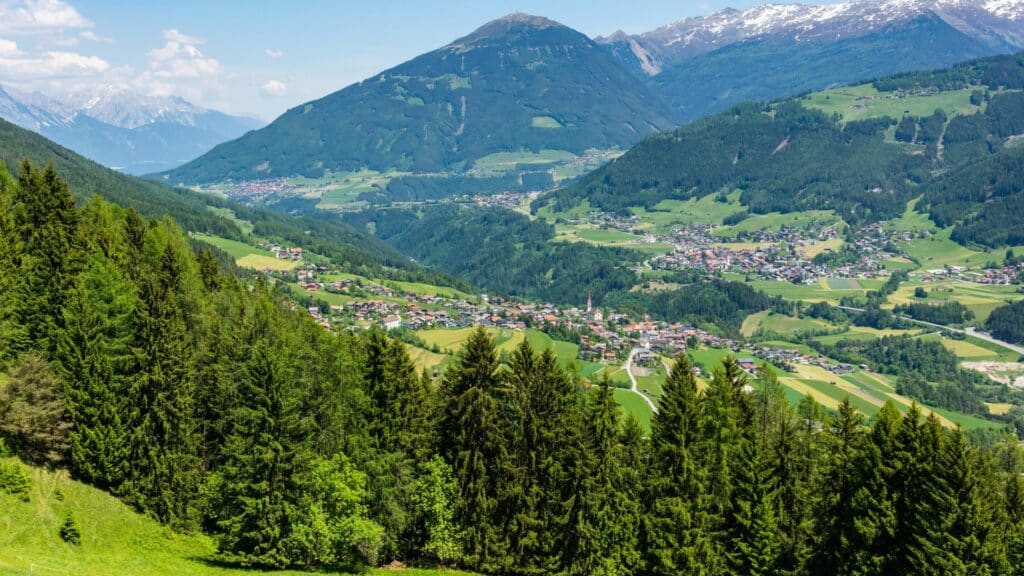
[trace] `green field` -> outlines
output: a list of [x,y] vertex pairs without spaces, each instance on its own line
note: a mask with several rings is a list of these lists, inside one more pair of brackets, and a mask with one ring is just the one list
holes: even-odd
[[[889,297],[889,302],[893,305],[916,303],[940,304],[949,301],[958,301],[974,313],[976,323],[983,323],[994,309],[1009,302],[1024,299],[1024,293],[1017,292],[1017,286],[988,285],[958,280],[948,280],[944,281],[930,282],[912,281],[903,283],[898,290]],[[914,290],[920,287],[925,289],[927,297],[922,299],[914,296]]]
[[777,231],[784,226],[792,228],[806,228],[811,225],[830,224],[837,224],[840,220],[833,211],[814,210],[800,212],[759,214],[751,216],[734,225],[720,227],[713,232],[713,236],[724,237],[732,237],[743,232],[754,232],[760,230],[770,230]]
[[827,328],[829,323],[813,318],[801,318],[783,315],[767,311],[752,314],[745,319],[741,328],[741,333],[748,338],[760,331],[782,334],[792,334],[798,332]]
[[893,93],[879,93],[871,83],[832,89],[807,95],[802,101],[805,106],[818,109],[828,114],[839,114],[845,122],[886,116],[898,119],[908,114],[921,117],[928,116],[934,113],[936,109],[943,109],[950,117],[954,114],[971,114],[979,108],[970,104],[970,94],[974,89],[970,88],[925,95],[915,95],[897,98]]
[[266,269],[287,271],[294,269],[297,265],[295,261],[278,259],[269,251],[258,248],[242,242],[199,233],[193,233],[192,237],[216,247],[232,256],[239,267],[260,270]]
[[[581,376],[588,378],[605,368],[605,365],[578,359],[579,347],[573,343],[554,340],[546,334],[537,330],[516,331],[506,329],[488,328],[488,332],[494,342],[499,353],[510,353],[526,339],[537,352],[552,349],[563,368],[577,370]],[[475,328],[468,327],[455,329],[440,328],[418,331],[417,335],[429,346],[436,346],[446,355],[454,355],[461,349]]]
[[559,242],[584,242],[600,246],[610,246],[630,249],[640,251],[646,254],[655,255],[665,254],[672,251],[672,247],[662,243],[646,242],[641,236],[614,229],[606,229],[585,225],[555,224],[556,234],[552,241]]
[[649,431],[651,426],[651,421],[653,417],[653,413],[646,401],[637,394],[625,389],[616,388],[613,391],[614,399],[622,406],[624,414],[629,413],[635,415],[645,430]]
[[[231,567],[215,561],[215,542],[207,536],[178,534],[135,512],[107,493],[69,479],[66,471],[51,472],[26,467],[32,482],[29,502],[0,491],[0,574],[20,575],[155,576],[212,576],[301,575],[309,572],[256,570]],[[77,546],[66,545],[59,537],[60,526],[68,514],[73,515],[81,532],[81,544]],[[438,570],[408,570],[399,573],[408,576],[472,576],[467,573]],[[379,576],[396,572],[370,569],[369,574]]]
[[753,287],[772,295],[780,296],[787,299],[812,302],[821,301],[826,301],[833,304],[838,304],[839,300],[844,296],[863,297],[869,289],[877,288],[874,284],[862,280],[858,281],[860,288],[852,289],[839,289],[830,287],[828,283],[824,278],[815,283],[807,285],[803,284],[795,284],[785,281],[763,280],[747,282]]
[[631,209],[641,220],[639,227],[651,229],[660,232],[669,232],[675,228],[689,224],[713,224],[720,225],[725,217],[746,210],[739,202],[740,191],[735,191],[727,196],[729,202],[720,202],[715,194],[708,195],[699,199],[681,200],[662,200],[650,209],[636,208]]
[[517,165],[528,164],[540,166],[551,164],[568,162],[577,157],[569,151],[561,150],[543,149],[539,152],[500,152],[489,154],[474,161],[473,167],[482,172],[491,174],[508,172],[516,169]]
[[562,124],[554,118],[550,116],[534,116],[531,121],[531,126],[537,128],[556,129],[562,127]]
[[313,180],[297,177],[289,180],[294,184],[301,187],[304,196],[320,199],[317,208],[323,210],[335,210],[356,209],[365,205],[365,202],[358,201],[358,195],[377,189],[384,191],[391,179],[403,175],[397,172],[387,172],[383,173],[372,170],[362,170],[357,172],[328,173],[322,178]]

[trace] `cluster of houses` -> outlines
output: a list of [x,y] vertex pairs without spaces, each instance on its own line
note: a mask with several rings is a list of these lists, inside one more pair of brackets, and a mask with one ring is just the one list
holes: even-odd
[[960,266],[950,265],[941,268],[925,270],[921,275],[921,281],[926,282],[934,282],[954,279],[990,285],[1009,285],[1020,282],[1024,274],[1024,265],[1015,264],[1000,267],[977,270],[970,270]]
[[291,196],[299,193],[298,187],[283,178],[272,178],[235,182],[231,182],[225,185],[223,191],[225,195],[234,200],[240,200],[246,202],[256,202],[272,196]]

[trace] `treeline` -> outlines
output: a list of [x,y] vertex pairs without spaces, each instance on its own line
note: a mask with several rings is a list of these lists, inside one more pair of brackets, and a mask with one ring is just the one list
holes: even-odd
[[984,401],[1005,401],[1010,393],[1004,385],[997,384],[979,373],[959,368],[958,358],[938,341],[899,335],[866,340],[854,339],[843,339],[832,345],[814,342],[815,348],[821,353],[838,360],[856,364],[865,364],[882,373],[899,376],[897,391],[930,405],[966,413],[989,414]]
[[553,187],[554,181],[551,172],[533,170],[521,172],[518,168],[515,172],[498,176],[481,177],[457,175],[433,176],[403,176],[390,180],[385,190],[375,190],[361,193],[358,199],[367,201],[372,204],[434,200],[438,200],[461,195],[495,194],[506,192],[527,192],[548,190]]
[[582,305],[589,291],[597,304],[611,292],[630,289],[638,280],[630,267],[644,258],[639,252],[619,248],[594,246],[586,243],[551,242],[555,234],[554,227],[541,220],[533,220],[522,214],[499,208],[487,208],[470,205],[445,204],[427,206],[417,209],[375,209],[345,215],[346,222],[363,229],[372,228],[377,236],[422,263],[449,274],[461,277],[485,291],[556,303]]
[[474,331],[456,361],[437,383],[417,374],[404,346],[378,332],[329,334],[259,281],[245,283],[219,272],[209,252],[192,253],[181,231],[170,221],[148,221],[96,199],[77,209],[56,173],[24,167],[18,181],[0,177],[0,355],[10,377],[0,393],[0,429],[6,444],[32,463],[69,468],[74,477],[110,491],[136,508],[177,528],[206,531],[218,541],[219,561],[257,567],[355,570],[396,560],[459,566],[495,574],[639,575],[712,574],[1010,574],[1024,567],[1024,466],[1019,445],[1008,440],[977,448],[912,407],[904,416],[888,403],[868,428],[847,400],[830,416],[808,397],[794,411],[767,366],[751,379],[728,358],[700,388],[684,355],[670,373],[648,438],[634,418],[624,419],[607,383],[592,388],[561,368],[553,352],[536,353],[525,341],[503,363],[484,329]]
[[1024,52],[1011,55],[1001,55],[974,60],[953,66],[947,69],[905,73],[875,80],[873,84],[880,92],[907,91],[926,89],[934,89],[943,91],[963,89],[979,85],[986,85],[994,88],[1019,89],[1024,88]]
[[1000,306],[992,311],[985,324],[985,328],[995,337],[1001,340],[1012,343],[1024,343],[1024,300],[1020,300],[1013,303]]
[[951,236],[960,243],[974,243],[992,247],[1024,244],[1024,232],[1017,217],[1024,208],[1024,193],[1021,183],[1024,178],[1024,148],[1014,147],[950,172],[940,179],[926,186],[918,209],[926,213],[940,226],[956,225]]
[[224,215],[229,211],[238,219],[251,223],[256,236],[300,246],[324,256],[353,272],[372,277],[387,277],[395,280],[418,281],[467,289],[467,285],[449,276],[424,269],[415,265],[404,256],[371,235],[340,222],[333,213],[298,217],[271,210],[250,207],[208,194],[203,194],[129,176],[99,165],[36,134],[0,119],[0,160],[16,174],[23,158],[40,163],[52,163],[57,171],[67,179],[77,200],[81,202],[96,195],[121,206],[130,206],[145,217],[157,219],[169,216],[187,231],[204,233],[246,242],[246,235],[234,220]]
[[655,319],[671,322],[683,322],[701,325],[713,324],[719,331],[736,336],[743,321],[749,314],[771,309],[784,313],[792,313],[792,305],[777,297],[768,296],[744,283],[714,279],[694,283],[678,289],[648,293],[629,291],[613,293],[607,300],[608,306],[640,318],[648,313]]
[[870,120],[840,124],[837,118],[804,107],[794,100],[772,105],[746,104],[642,141],[618,159],[580,179],[577,183],[536,200],[535,209],[552,201],[556,210],[567,210],[587,198],[592,206],[613,212],[626,212],[629,206],[652,207],[662,200],[701,197],[726,189],[743,189],[741,200],[753,213],[782,212],[816,209],[834,209],[849,223],[869,222],[899,216],[912,194],[910,181],[927,179],[929,162],[925,157],[895,154],[883,143],[882,132],[895,121],[888,119]]
[[960,302],[956,301],[951,301],[940,304],[912,303],[894,307],[894,313],[908,316],[917,320],[943,325],[962,325],[974,318],[974,313]]

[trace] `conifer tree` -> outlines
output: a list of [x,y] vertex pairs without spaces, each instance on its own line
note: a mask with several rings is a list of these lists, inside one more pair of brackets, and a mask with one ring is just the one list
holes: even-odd
[[98,486],[116,491],[126,479],[130,468],[129,447],[128,383],[132,366],[131,343],[133,339],[134,291],[108,259],[101,255],[96,255],[70,292],[63,310],[63,328],[57,341],[56,356],[65,387],[66,402],[73,426],[71,434],[71,463],[76,475]]
[[640,521],[639,512],[630,498],[621,467],[622,452],[618,448],[621,414],[606,378],[591,392],[583,426],[584,451],[580,460],[582,467],[577,492],[569,518],[568,532],[563,555],[563,573],[569,575],[599,575],[604,576],[633,574],[639,569],[640,555],[636,547]]
[[21,322],[19,317],[22,249],[21,239],[15,227],[15,222],[12,216],[14,210],[15,182],[0,163],[0,369],[4,369],[13,360],[28,347],[28,335],[27,326]]
[[41,172],[26,161],[22,165],[19,182],[15,189],[13,207],[14,228],[20,239],[23,252],[20,268],[19,303],[19,320],[26,328],[29,344],[50,354],[55,344],[53,338],[61,324],[61,310],[67,288],[71,286],[79,258],[78,252],[77,215],[73,199],[66,185],[56,174],[51,165]]
[[191,352],[182,301],[183,274],[178,252],[167,242],[161,251],[157,267],[144,278],[141,290],[135,356],[137,374],[131,389],[131,423],[133,430],[131,445],[132,475],[129,495],[140,507],[166,522],[188,526],[194,522],[194,501],[198,485],[198,438],[193,405],[195,386]]
[[507,439],[501,426],[502,404],[501,377],[498,372],[499,363],[493,344],[483,328],[478,328],[470,335],[456,365],[445,374],[446,407],[441,427],[441,445],[453,470],[460,491],[454,520],[465,529],[463,541],[465,559],[470,565],[486,571],[504,568],[508,560],[504,537],[499,528],[503,523],[497,514],[501,471],[506,469],[508,460]]
[[666,379],[659,403],[659,409],[652,422],[651,445],[651,466],[648,472],[646,496],[648,509],[644,521],[644,531],[647,568],[652,574],[712,574],[721,556],[712,539],[715,528],[707,514],[708,501],[705,472],[699,460],[698,443],[702,440],[700,396],[690,362],[686,354],[681,354]]
[[299,412],[299,404],[291,384],[283,378],[278,361],[265,344],[258,344],[253,351],[240,384],[239,403],[232,412],[230,432],[224,444],[219,482],[222,493],[217,512],[218,526],[221,531],[219,546],[221,552],[246,564],[274,567],[285,567],[297,562],[288,546],[294,527],[303,520],[300,504],[303,480],[310,471],[312,455],[306,445],[310,431],[309,424]]

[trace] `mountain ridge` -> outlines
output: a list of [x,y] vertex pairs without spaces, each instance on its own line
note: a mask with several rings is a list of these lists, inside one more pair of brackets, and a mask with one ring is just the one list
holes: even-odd
[[189,184],[229,179],[248,179],[295,175],[318,176],[329,170],[388,169],[426,173],[461,172],[471,167],[474,161],[491,153],[558,149],[580,154],[588,149],[626,147],[644,135],[673,126],[659,97],[635,79],[588,36],[551,20],[519,13],[494,20],[446,45],[325,96],[289,110],[265,128],[218,147],[202,157],[164,175],[169,181]]
[[179,97],[148,97],[132,91],[107,85],[89,89],[78,89],[58,97],[53,97],[37,92],[26,92],[0,85],[0,117],[50,138],[106,166],[137,174],[171,167],[183,163],[219,143],[236,137],[261,125],[259,121],[204,108]]

